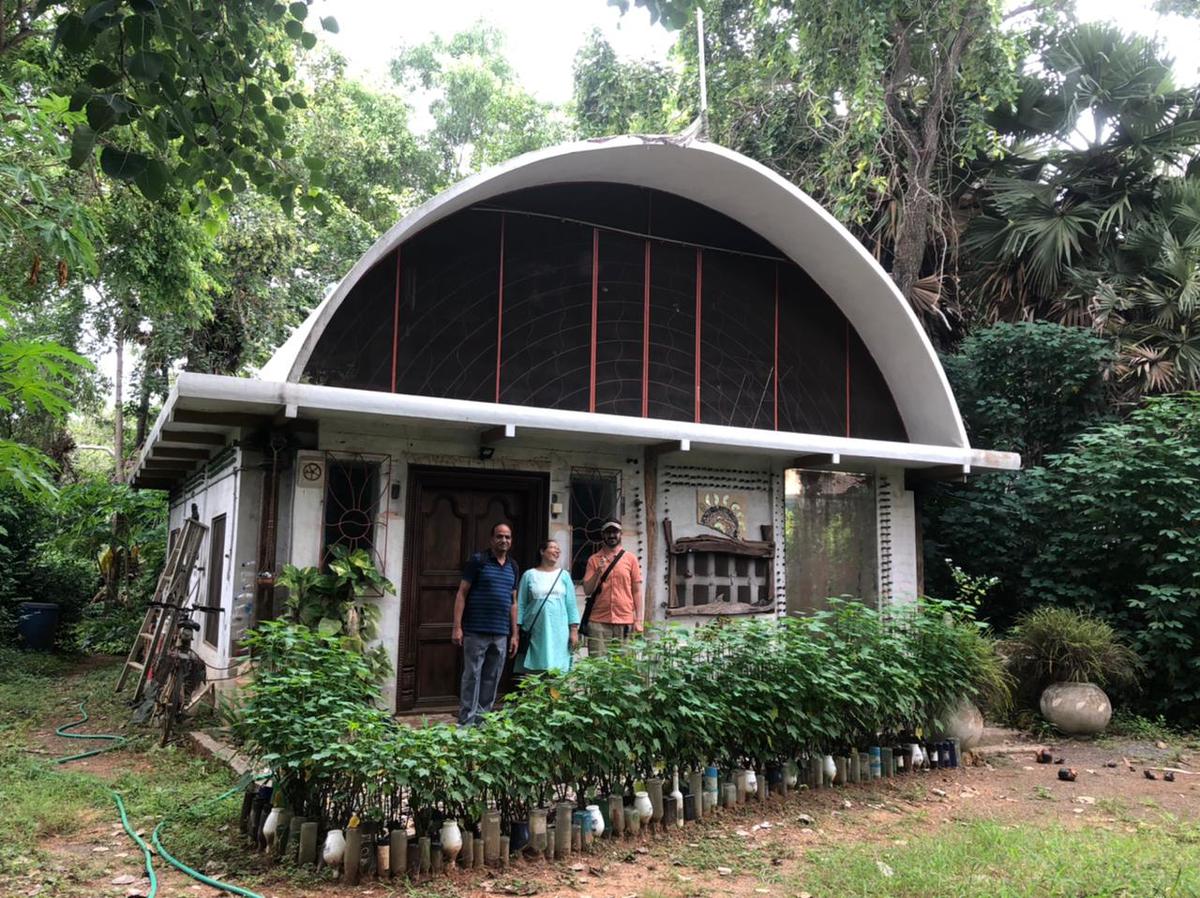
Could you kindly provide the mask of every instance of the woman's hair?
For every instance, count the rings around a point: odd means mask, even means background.
[[[538,546],[538,551],[539,555],[544,552],[547,548],[549,544],[553,543],[558,544],[557,540],[552,538],[548,538],[540,542]]]

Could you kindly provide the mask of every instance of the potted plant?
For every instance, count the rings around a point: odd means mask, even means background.
[[[1102,732],[1112,716],[1111,702],[1101,687],[1108,685],[1133,685],[1142,666],[1135,653],[1123,643],[1110,625],[1099,619],[1075,610],[1046,606],[1027,613],[1017,621],[1004,645],[1009,665],[1027,698],[1037,695],[1042,716],[1064,734],[1087,735]]]

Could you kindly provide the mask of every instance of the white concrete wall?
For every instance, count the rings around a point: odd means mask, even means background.
[[[338,429],[326,423],[321,428],[318,450],[297,452],[292,481],[282,480],[278,564],[318,565],[322,548],[325,490],[324,477],[310,482],[302,475],[307,462],[316,463],[323,473],[327,451],[382,456],[384,477],[399,490],[384,488],[383,572],[400,591],[402,587],[409,465],[423,465],[549,474],[549,498],[563,506],[557,515],[548,506],[549,535],[560,542],[568,559],[571,553],[570,482],[573,470],[611,471],[619,476],[623,503],[624,548],[638,557],[646,579],[646,599],[652,620],[666,620],[669,560],[661,521],[671,518],[675,539],[715,532],[697,522],[697,492],[740,493],[745,499],[746,539],[761,539],[760,526],[768,526],[777,548],[770,576],[775,600],[765,613],[776,617],[786,612],[783,462],[766,458],[670,451],[657,458],[655,529],[648,534],[644,491],[645,469],[641,450],[602,445],[586,448],[565,445],[533,447],[516,440],[510,445],[499,444],[492,460],[479,460],[477,439],[410,439],[346,425]],[[913,495],[903,490],[903,469],[878,470],[880,561],[890,559],[890,601],[907,601],[916,598],[917,568]],[[399,594],[379,597],[381,640],[396,671],[401,619]],[[671,615],[671,624],[695,625],[712,619],[698,615]],[[394,675],[383,684],[383,698],[394,708],[396,683]],[[647,566],[647,548],[653,540],[653,570]],[[250,511],[240,515],[249,533]],[[580,588],[577,595],[582,610],[584,596]]]
[[[245,501],[241,484],[243,478],[241,450],[235,450],[236,454],[228,466],[199,481],[176,497],[169,510],[169,530],[181,528],[185,518],[191,515],[192,505],[197,507],[199,520],[210,528],[200,548],[189,588],[188,604],[209,604],[209,570],[212,548],[210,543],[212,522],[215,517],[226,515],[225,538],[221,550],[224,556],[222,576],[213,596],[214,604],[218,601],[225,610],[219,617],[218,644],[214,647],[204,640],[204,614],[194,615],[201,627],[193,642],[194,651],[212,668],[224,668],[229,662],[229,622],[237,557],[239,507]],[[210,677],[223,675],[218,671],[210,673]]]
[[[654,620],[668,620],[669,559],[662,521],[670,518],[674,538],[718,535],[718,531],[697,522],[698,495],[710,493],[742,495],[745,499],[745,539],[758,541],[762,538],[761,526],[769,527],[776,546],[776,557],[772,559],[769,577],[774,593],[774,602],[765,612],[776,616],[786,610],[784,587],[784,493],[782,479],[782,463],[767,458],[757,459],[708,453],[674,452],[659,457],[658,463],[655,543],[655,571],[646,573]],[[670,615],[671,623],[693,626],[713,619],[708,615]]]

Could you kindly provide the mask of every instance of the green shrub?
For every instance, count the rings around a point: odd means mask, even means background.
[[[1090,682],[1098,685],[1133,686],[1142,666],[1137,655],[1121,641],[1116,631],[1106,622],[1073,609],[1045,606],[1022,616],[1010,632],[1003,647],[1010,667],[1028,707],[1034,707],[1038,696],[1045,687],[1056,682]]]
[[[1200,722],[1200,393],[1187,393],[1150,400],[1121,423],[1101,426],[1079,437],[1070,452],[1050,458],[1034,509],[1040,524],[1037,553],[1028,570],[1028,592],[1051,604],[1088,610],[1112,625],[1140,657],[1146,669],[1136,709],[1150,715],[1163,714],[1179,725]]]
[[[566,675],[529,678],[481,728],[404,727],[376,706],[376,679],[370,663],[338,635],[282,621],[261,624],[246,637],[259,666],[234,729],[247,748],[271,768],[286,799],[297,813],[341,826],[352,812],[368,819],[412,819],[422,833],[441,815],[475,819],[491,803],[516,820],[549,800],[628,791],[636,780],[715,762],[724,768],[774,765],[808,752],[829,752],[867,746],[934,723],[940,713],[963,697],[976,697],[997,685],[996,661],[989,642],[963,606],[929,600],[882,614],[856,602],[834,601],[826,611],[804,618],[716,624],[695,629],[671,628],[597,658],[584,658]]]

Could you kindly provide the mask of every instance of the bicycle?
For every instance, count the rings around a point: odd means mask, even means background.
[[[194,604],[189,606],[163,606],[170,618],[151,671],[152,692],[155,703],[150,714],[151,721],[157,721],[162,731],[160,745],[164,746],[168,743],[173,726],[191,706],[193,696],[207,681],[207,665],[191,648],[194,635],[200,628],[200,624],[191,619],[191,614],[197,611],[205,613],[221,613],[223,608]]]

